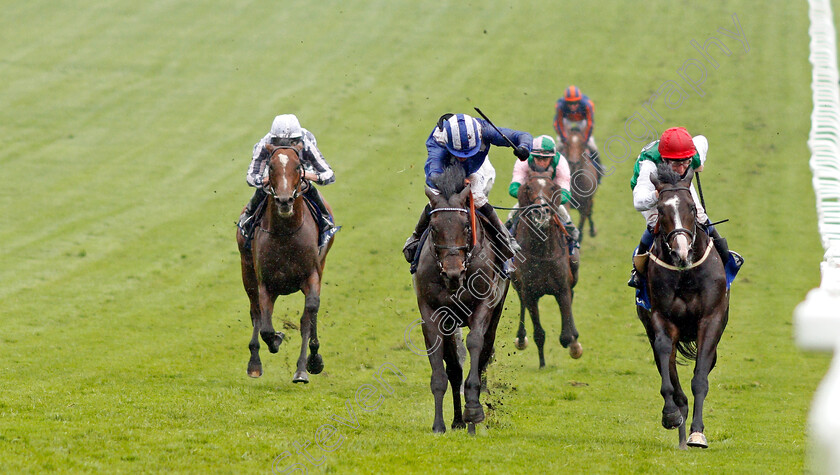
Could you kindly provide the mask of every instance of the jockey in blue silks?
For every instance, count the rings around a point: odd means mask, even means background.
[[[496,228],[499,235],[506,237],[511,250],[516,253],[520,248],[497,215],[486,198],[494,177],[482,171],[493,167],[483,167],[491,145],[512,147],[507,138],[515,145],[514,154],[521,160],[526,160],[529,156],[533,138],[529,133],[506,128],[496,129],[486,121],[463,114],[445,114],[440,119],[426,141],[428,154],[424,168],[426,185],[435,193],[439,193],[435,185],[435,178],[442,173],[447,166],[463,166],[466,176],[470,179],[472,196],[477,210],[487,217]],[[429,225],[431,206],[427,204],[413,233],[406,241],[403,251],[406,260],[411,262],[423,233]]]

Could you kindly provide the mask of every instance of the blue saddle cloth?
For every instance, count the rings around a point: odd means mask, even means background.
[[[729,290],[739,271],[744,262],[743,258],[734,251],[730,251],[729,258],[724,266],[726,278],[726,288]],[[641,307],[647,310],[651,310],[650,297],[648,292],[646,279],[644,276],[640,275],[642,282],[642,289],[636,289],[636,293],[635,297],[636,301],[636,305]]]

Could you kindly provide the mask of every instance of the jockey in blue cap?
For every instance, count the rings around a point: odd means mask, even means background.
[[[525,160],[529,157],[532,140],[532,136],[526,132],[505,128],[496,129],[487,121],[464,114],[444,114],[430,134],[426,142],[428,154],[424,169],[427,186],[435,193],[439,193],[435,186],[434,179],[443,172],[446,167],[462,166],[471,183],[471,191],[476,209],[486,216],[497,229],[499,235],[506,237],[511,251],[515,253],[521,249],[497,215],[487,199],[487,194],[492,183],[492,177],[482,170],[482,166],[485,162],[491,145],[511,147],[508,138],[515,145],[514,154],[521,160]],[[412,261],[422,235],[429,224],[431,207],[427,204],[413,233],[406,241],[403,252],[408,263]],[[492,170],[492,166],[483,168]]]

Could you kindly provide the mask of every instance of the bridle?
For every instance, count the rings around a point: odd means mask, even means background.
[[[298,158],[298,163],[296,170],[299,174],[298,182],[292,194],[292,200],[295,200],[302,194],[304,170],[302,165],[300,153],[294,146],[278,146],[274,151],[268,161],[268,168],[270,173],[272,168],[271,161],[280,149],[289,149],[295,152]],[[275,199],[278,199],[276,191],[270,182],[265,188],[266,192]]]
[[[692,213],[693,231],[686,228],[676,228],[665,235],[664,242],[666,248],[669,253],[673,252],[669,242],[676,236],[680,234],[684,234],[690,239],[690,248],[693,248],[695,242],[697,227],[696,212],[696,208],[692,208]],[[690,189],[687,187],[670,187],[659,190],[660,200],[662,199],[661,195],[666,192],[677,192],[684,191],[689,192],[690,197]],[[657,223],[657,230],[658,228],[658,221]]]
[[[468,268],[472,255],[473,247],[466,245],[457,246],[451,245],[440,245],[434,242],[434,238],[432,235],[432,245],[436,250],[459,251],[465,251],[466,253],[464,264],[464,268]],[[469,210],[465,208],[443,207],[445,208],[435,208],[430,211],[430,215],[433,214],[443,212],[455,212],[469,214]],[[441,272],[443,271],[443,266],[436,252],[435,257],[438,267]],[[431,234],[434,234],[434,227],[430,225],[429,230]]]

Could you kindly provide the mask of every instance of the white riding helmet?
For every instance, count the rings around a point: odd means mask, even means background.
[[[272,124],[270,132],[271,135],[278,138],[282,138],[293,139],[302,137],[302,130],[297,117],[293,114],[283,114],[275,117]]]

